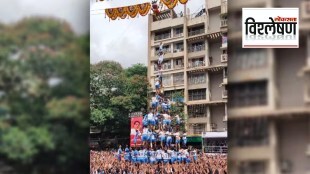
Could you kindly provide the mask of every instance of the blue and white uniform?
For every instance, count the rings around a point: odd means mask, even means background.
[[[162,155],[164,163],[169,163],[170,159],[169,158],[169,154],[165,152],[162,152]]]
[[[178,144],[180,143],[180,134],[181,133],[177,132],[173,135],[175,135],[175,143]]]
[[[157,162],[161,162],[162,160],[162,150],[157,150],[156,153],[156,160]]]
[[[156,163],[155,151],[154,153],[154,151],[150,151],[150,163],[152,164]]]
[[[147,120],[148,115],[147,113],[144,117],[142,123],[143,121],[143,125],[144,127],[148,126],[148,118]]]
[[[197,151],[195,150],[193,150],[192,153],[193,158],[195,162],[196,162],[198,158],[197,155]]]
[[[172,138],[170,133],[168,132],[166,132],[167,137],[166,141],[166,145],[169,146],[170,146],[172,142]]]
[[[126,146],[125,151],[125,156],[124,157],[125,161],[130,161],[130,151]]]
[[[179,163],[182,162],[182,153],[181,152],[177,152],[177,160]]]
[[[186,147],[187,141],[186,132],[185,134],[184,132],[182,139],[184,147],[185,145]]]
[[[148,141],[148,128],[143,128],[142,139],[143,143],[144,142]]]
[[[155,83],[155,88],[158,89],[160,88],[160,83],[158,79]]]
[[[173,164],[176,160],[177,162],[177,152],[172,150],[171,153],[171,161]]]
[[[157,108],[158,104],[158,101],[156,97],[152,97],[152,103],[151,101],[152,108]]]
[[[164,101],[161,105],[163,110],[166,112],[168,112],[168,106]]]
[[[121,148],[119,148],[117,154],[118,160],[121,161],[121,156],[122,152]]]
[[[166,138],[165,133],[162,131],[159,132],[159,137],[161,142],[165,142]]]
[[[167,114],[163,114],[164,119],[163,122],[164,125],[170,125],[171,121],[170,119],[170,115]]]
[[[149,113],[147,116],[148,122],[148,124],[153,125],[155,125],[155,121],[153,113]]]
[[[137,161],[140,163],[144,163],[145,159],[145,157],[144,150],[139,150],[138,156],[137,157]]]
[[[134,149],[132,152],[131,150],[131,161],[135,163],[136,161],[136,157]]]
[[[151,138],[151,142],[156,142],[156,133],[154,132],[152,132],[151,136],[150,140]]]

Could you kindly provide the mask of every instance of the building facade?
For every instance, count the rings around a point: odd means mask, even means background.
[[[230,56],[228,69],[229,73],[228,77],[229,87],[228,126],[229,134],[229,153],[228,157],[229,165],[229,172],[232,174],[275,174],[279,173],[300,174],[310,174],[310,168],[310,83],[310,13],[308,7],[310,7],[310,2],[299,0],[292,1],[288,0],[251,0],[247,1],[239,0],[231,0],[229,6],[229,19],[228,23],[229,27],[229,54]],[[296,49],[242,49],[241,36],[241,29],[242,7],[300,7],[300,48]]]
[[[185,122],[188,135],[201,135],[202,132],[213,131],[226,131],[227,127],[227,92],[226,88],[227,82],[227,62],[228,58],[227,53],[227,1],[219,0],[206,0],[204,7],[197,13],[190,13],[185,4],[182,14],[176,14],[174,10],[167,10],[163,11],[157,16],[149,15],[148,32],[148,79],[154,90],[154,82],[158,73],[157,62],[158,58],[157,53],[159,49],[159,45],[162,41],[165,52],[163,66],[163,85],[165,96],[171,96],[175,91],[180,91],[184,94],[185,109]]]

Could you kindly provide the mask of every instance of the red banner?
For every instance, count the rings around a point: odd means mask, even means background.
[[[137,116],[139,117],[132,117],[131,120],[130,143],[130,147],[140,147],[142,144],[141,133],[142,135],[142,126],[143,128],[142,123],[143,117],[141,116]]]

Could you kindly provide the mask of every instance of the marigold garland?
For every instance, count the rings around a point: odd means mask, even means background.
[[[180,0],[178,1],[182,4],[185,4],[189,1],[187,0]]]
[[[149,3],[144,3],[142,4],[138,4],[137,7],[140,15],[143,16],[147,15],[151,8],[151,4]]]
[[[162,3],[166,5],[169,9],[172,9],[177,5],[178,1],[179,0],[161,0]]]
[[[118,13],[116,8],[112,8],[110,9],[105,9],[105,12],[108,17],[113,20],[114,20],[118,17]]]
[[[132,6],[130,6],[124,7],[124,8],[126,12],[131,18],[135,18],[138,13],[138,9],[136,5]]]
[[[114,20],[118,18],[124,19],[127,17],[135,18],[138,14],[142,16],[146,16],[150,11],[152,6],[151,3],[141,3],[143,4],[139,4],[130,6],[121,7],[106,9],[105,10],[106,15],[111,19]],[[177,4],[179,1],[181,4],[185,4],[189,1],[187,0],[160,0],[162,3],[166,5],[169,9],[173,9]]]

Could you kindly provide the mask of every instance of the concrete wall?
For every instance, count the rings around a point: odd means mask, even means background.
[[[276,49],[276,61],[277,71],[276,71],[278,94],[279,98],[278,99],[279,108],[288,109],[286,108],[297,106],[304,106],[304,88],[303,90],[304,79],[298,75],[299,72],[306,63],[306,49],[304,46],[305,44],[300,41],[300,48],[296,49]]]
[[[223,72],[221,71],[217,71],[219,72],[211,73],[210,74],[210,79],[211,101],[223,100],[222,99],[222,88],[218,86],[223,82]],[[224,107],[223,110],[224,112]]]
[[[216,106],[212,106],[210,107],[211,111],[210,114],[211,112],[211,123],[215,123],[217,126],[216,130],[217,129],[219,131],[223,131],[223,128],[227,128],[226,122],[225,124],[223,121],[225,114],[225,110],[224,105],[218,105]]]
[[[279,160],[288,160],[292,162],[292,172],[289,174],[304,174],[308,171],[310,171],[310,158],[306,156],[307,145],[310,145],[310,131],[309,129],[310,121],[309,117],[306,116],[302,118],[295,118],[278,122],[278,139],[280,145],[279,148]]]
[[[210,50],[209,48],[210,53],[210,57],[211,55],[213,60],[212,65],[217,65],[221,64],[221,60],[220,60],[221,58],[222,50],[218,49],[221,47],[221,42],[217,42],[215,43],[211,43],[210,46]]]
[[[206,1],[207,3],[207,8],[213,8],[217,7],[221,5],[221,0],[208,0]]]
[[[219,13],[220,15],[220,8],[215,10],[210,10],[209,13],[209,30],[208,28],[209,33],[220,31],[220,27],[221,23],[220,17]]]

